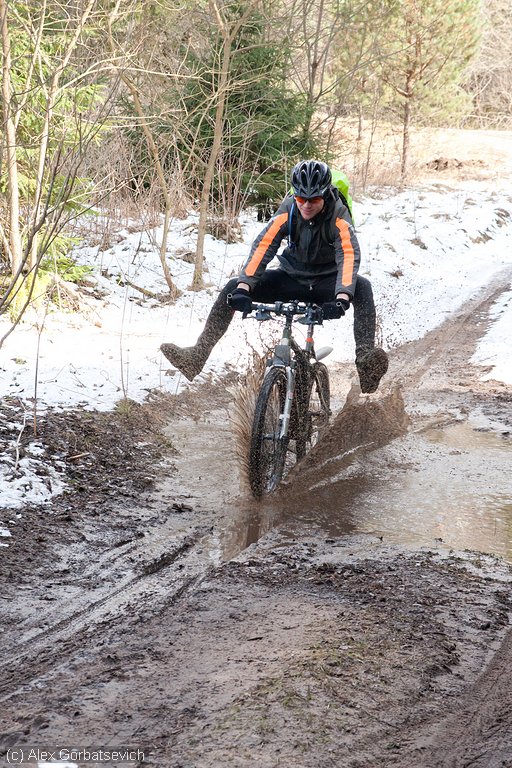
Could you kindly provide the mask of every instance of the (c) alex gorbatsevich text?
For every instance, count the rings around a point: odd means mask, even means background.
[[[73,764],[132,763],[139,764],[145,761],[146,752],[143,748],[135,747],[36,747],[21,746],[23,747],[10,747],[4,752],[7,763],[13,765],[48,763],[55,762]]]

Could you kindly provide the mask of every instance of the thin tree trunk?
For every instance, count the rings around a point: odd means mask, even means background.
[[[20,217],[18,174],[18,169],[16,153],[16,129],[12,111],[11,88],[11,53],[7,14],[7,0],[0,0],[0,19],[2,39],[3,60],[2,83],[2,93],[5,139],[5,146],[7,165],[8,195],[9,241],[9,257],[12,275],[20,270],[22,263],[22,248],[21,235],[19,223]]]
[[[409,160],[410,136],[411,108],[411,96],[409,93],[405,98],[403,124],[402,147],[401,172],[401,184],[404,184],[407,176]]]
[[[191,286],[191,290],[201,290],[204,286],[203,276],[204,246],[207,224],[207,219],[210,201],[210,195],[215,169],[221,146],[224,121],[225,107],[231,57],[231,40],[228,36],[224,38],[222,63],[218,88],[218,98],[216,107],[213,142],[205,173],[200,200],[198,231],[194,272]]]
[[[175,301],[179,293],[177,286],[174,282],[168,265],[166,260],[167,242],[169,227],[172,202],[168,191],[164,171],[160,159],[159,153],[151,131],[145,117],[136,87],[126,76],[122,75],[122,79],[128,87],[131,93],[135,109],[141,123],[146,140],[155,165],[165,206],[164,221],[164,227],[162,241],[160,246],[159,255],[165,279],[169,288],[171,301]]]
[[[194,273],[191,288],[193,290],[199,290],[204,287],[203,275],[204,247],[211,189],[216,165],[222,143],[225,113],[232,55],[232,44],[238,32],[249,16],[252,11],[252,6],[248,6],[242,15],[230,30],[228,22],[223,16],[216,0],[209,0],[214,12],[223,41],[222,48],[222,59],[219,80],[217,102],[215,114],[214,135],[211,151],[206,168],[200,202],[197,243]]]
[[[159,256],[164,276],[169,289],[171,301],[175,301],[179,294],[179,290],[174,281],[166,259],[167,245],[167,239],[169,231],[172,207],[172,203],[167,186],[165,176],[157,146],[142,107],[137,87],[124,73],[120,73],[120,77],[129,90],[132,97],[134,107],[139,120],[152,158],[155,165],[160,188],[164,201],[164,223],[162,240],[159,251]],[[109,42],[113,56],[115,49],[112,31],[112,24],[116,17],[122,0],[118,0],[109,18],[108,25]]]

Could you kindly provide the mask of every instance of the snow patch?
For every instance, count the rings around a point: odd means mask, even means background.
[[[512,384],[512,357],[510,353],[510,340],[512,325],[512,291],[502,294],[492,307],[489,313],[491,324],[489,330],[481,339],[471,360],[475,364],[490,367],[490,370],[481,377],[482,380],[497,380]]]

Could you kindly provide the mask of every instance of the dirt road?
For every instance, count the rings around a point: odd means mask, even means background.
[[[488,306],[509,286],[510,274],[504,273],[461,312],[425,338],[395,351],[386,383],[376,397],[352,399],[351,409],[336,416],[331,432],[286,486],[269,501],[256,505],[239,492],[238,469],[227,416],[234,378],[221,387],[207,382],[175,400],[160,400],[127,413],[100,417],[50,414],[41,429],[49,455],[67,453],[75,490],[57,499],[50,515],[26,509],[15,531],[16,544],[0,553],[2,596],[0,703],[0,745],[5,762],[31,747],[138,748],[138,765],[205,768],[224,766],[345,766],[356,768],[397,766],[512,767],[512,636],[509,629],[511,568],[495,555],[457,551],[456,540],[471,541],[462,526],[444,525],[443,534],[407,514],[433,503],[437,488],[479,487],[481,516],[492,503],[486,477],[502,477],[505,499],[512,419],[511,392],[498,382],[484,382],[468,362],[486,326]],[[455,448],[435,441],[449,425],[465,429],[466,446]],[[476,467],[472,460],[482,434],[499,445]],[[336,398],[342,401],[351,383],[345,371],[332,372]],[[502,508],[505,528],[496,548],[510,559],[510,519]],[[423,487],[407,485],[427,464],[435,469]],[[390,498],[408,499],[402,515],[390,516]],[[454,508],[463,502],[463,492],[454,490]]]

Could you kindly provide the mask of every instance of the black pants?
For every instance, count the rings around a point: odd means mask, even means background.
[[[255,288],[251,292],[251,297],[258,301],[268,302],[296,300],[321,304],[335,299],[336,274],[327,276],[319,280],[313,285],[304,285],[279,268],[265,271]],[[368,279],[358,275],[353,299],[354,321],[354,334],[356,350],[356,357],[375,346],[376,313],[371,284]],[[239,278],[234,278],[225,285],[221,292],[224,296],[220,301],[227,301],[227,295],[236,288]]]

